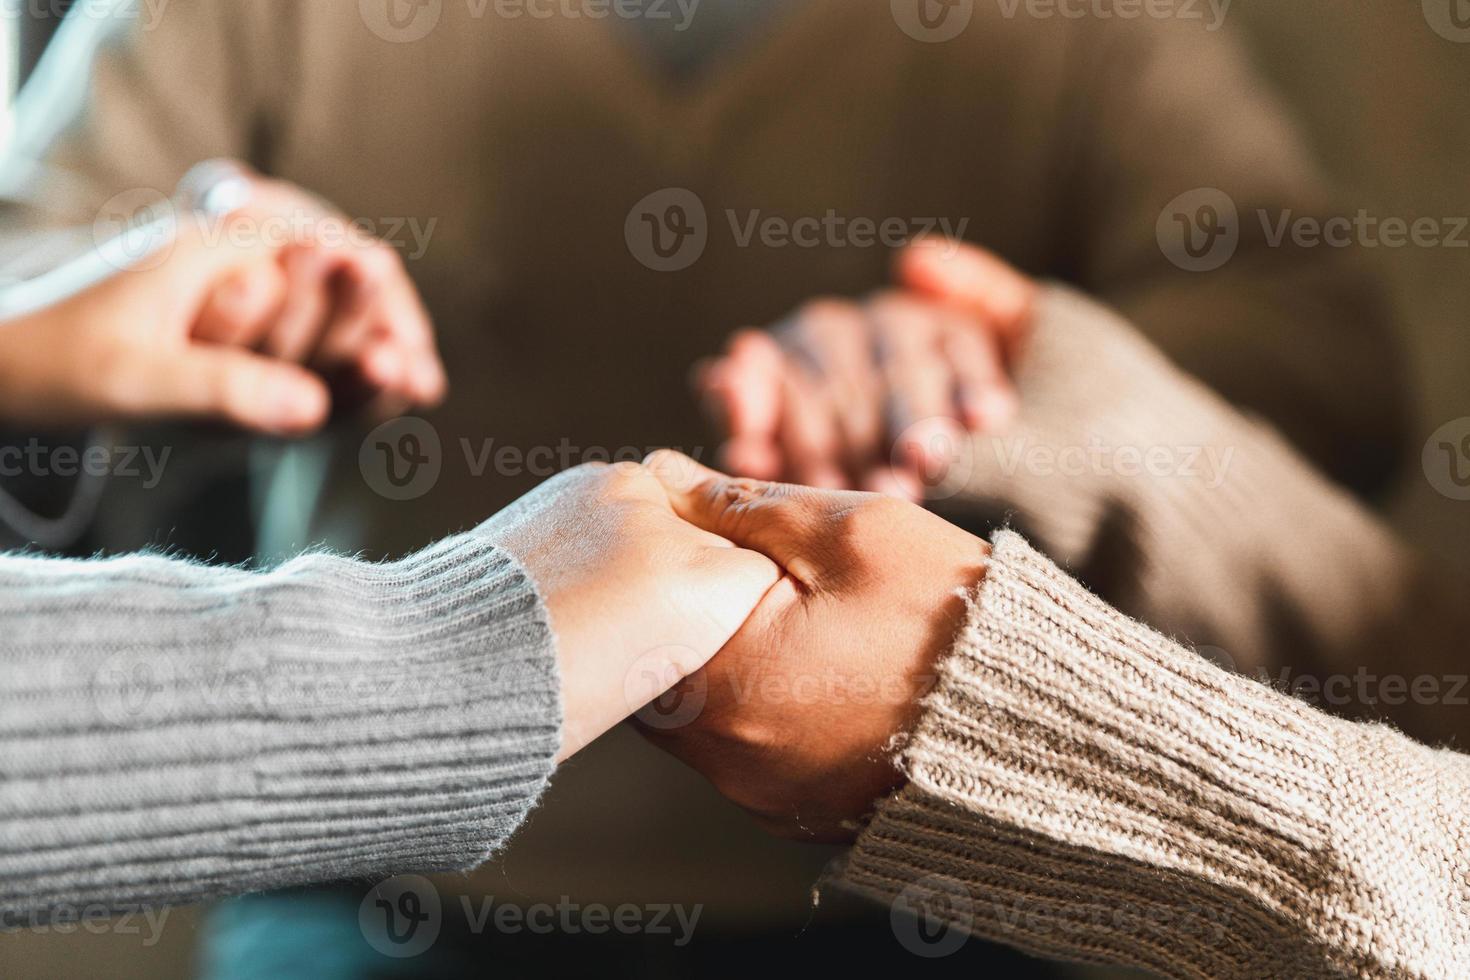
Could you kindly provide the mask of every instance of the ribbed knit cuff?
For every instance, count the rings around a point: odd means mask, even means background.
[[[303,686],[320,683],[347,696],[286,716],[254,767],[258,802],[239,838],[243,853],[273,866],[298,853],[332,877],[402,871],[466,870],[482,863],[513,833],[543,791],[560,745],[561,712],[558,673],[548,615],[528,574],[514,558],[472,535],[451,539],[394,565],[350,565],[350,592],[368,618],[357,627],[376,654],[351,663],[348,688],[341,685],[339,660],[302,654],[279,661],[273,667]]]
[[[964,630],[901,760],[910,782],[881,807],[842,872],[848,884],[919,909],[939,908],[952,925],[1050,957],[1143,966],[1171,976],[1250,977],[1320,973],[1323,956],[1303,933],[1323,877],[1334,760],[1327,718],[1248,680],[1224,672],[1110,609],[1011,533],[1001,533]]]
[[[15,923],[63,904],[132,908],[342,879],[470,868],[482,862],[516,829],[546,786],[559,747],[561,715],[558,671],[547,612],[518,561],[472,534],[451,539],[397,563],[371,564],[333,555],[308,555],[263,575],[150,558],[32,568],[16,574],[13,601],[52,623],[54,656],[45,662],[39,634],[15,637],[16,712],[0,726],[0,826],[0,910]]]

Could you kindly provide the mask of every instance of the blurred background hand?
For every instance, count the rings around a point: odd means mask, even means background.
[[[966,434],[1002,430],[1017,413],[1017,396],[1010,370],[1024,342],[1038,290],[1032,282],[989,252],[955,241],[929,237],[900,252],[894,265],[897,287],[860,302],[828,298],[809,303],[770,331],[744,331],[733,337],[725,355],[697,370],[696,386],[727,439],[722,460],[734,473],[759,479],[782,479],[820,488],[869,490],[918,501],[934,470],[952,457],[953,442]]]
[[[326,211],[306,194],[288,185],[254,178],[250,203],[221,216],[186,213],[177,219],[172,249],[161,263],[140,262],[52,306],[0,323],[0,414],[11,424],[50,428],[110,422],[191,418],[213,420],[276,436],[301,436],[323,426],[336,400],[369,400],[376,413],[390,415],[441,401],[447,388],[430,323],[393,249],[340,236],[322,243],[311,230],[300,241],[283,238],[292,227],[314,228]]]
[[[195,336],[194,327],[212,289],[229,275],[260,275],[276,260],[261,243],[240,244],[227,235],[211,245],[200,227],[185,220],[170,256],[157,267],[125,269],[54,306],[0,324],[0,416],[12,424],[42,427],[81,426],[116,421],[192,418],[219,421],[262,433],[291,436],[308,433],[325,423],[331,403],[326,386],[318,376],[294,363],[251,350],[248,345],[211,342]]]
[[[192,181],[216,179],[223,168],[248,182],[250,209],[238,219],[244,233],[261,239],[276,252],[276,262],[242,265],[221,278],[210,291],[192,332],[198,339],[256,350],[274,358],[307,365],[333,382],[340,400],[367,403],[373,415],[386,418],[417,407],[434,407],[445,398],[447,384],[431,321],[397,251],[312,194],[289,182],[264,178],[241,163],[215,161],[195,169],[183,182],[186,194]]]

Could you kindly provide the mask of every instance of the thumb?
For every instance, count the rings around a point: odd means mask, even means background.
[[[897,275],[903,285],[960,307],[980,319],[997,332],[1010,355],[1030,320],[1036,302],[1037,288],[1031,280],[993,253],[959,241],[937,237],[928,237],[916,241],[900,254],[897,261]]]
[[[828,578],[835,558],[825,539],[834,519],[866,495],[854,493],[816,490],[784,484],[732,478],[711,469],[682,454],[668,449],[651,455],[644,464],[662,483],[676,513],[685,521],[745,549],[765,555],[803,584],[811,585]]]
[[[286,436],[303,435],[320,427],[329,415],[330,395],[323,381],[306,369],[237,348],[192,343],[181,356],[170,356],[149,373],[148,392],[136,402],[138,415],[188,417],[217,420],[262,433]]]

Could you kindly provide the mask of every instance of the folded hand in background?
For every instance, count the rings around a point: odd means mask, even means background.
[[[46,309],[0,323],[0,415],[15,424],[51,427],[176,418],[208,419],[274,435],[297,436],[325,424],[339,392],[349,388],[379,415],[435,405],[445,396],[446,384],[431,325],[398,255],[387,245],[352,234],[319,235],[326,226],[347,229],[349,223],[299,189],[239,170],[232,177],[245,183],[249,199],[224,215],[180,214],[171,246],[161,261],[140,261]]]
[[[722,461],[733,473],[759,479],[782,479],[815,487],[870,490],[918,501],[963,434],[997,431],[1017,414],[1017,398],[1010,371],[1025,341],[1038,290],[1031,281],[988,252],[954,241],[926,238],[901,253],[896,262],[897,287],[859,302],[829,298],[812,302],[769,331],[746,330],[733,336],[725,355],[701,367],[695,384],[727,438]]]

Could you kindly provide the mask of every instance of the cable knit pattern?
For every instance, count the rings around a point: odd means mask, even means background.
[[[1041,955],[1146,968],[1168,976],[1226,978],[1346,976],[1447,978],[1470,973],[1470,757],[1422,746],[1386,728],[1334,719],[1252,680],[1226,672],[1107,606],[1011,533],[997,535],[991,564],[920,725],[901,755],[910,785],[882,806],[845,867],[845,879],[864,890],[946,916],[954,925]]]
[[[0,557],[0,663],[6,675],[0,694],[0,924],[34,923],[56,908],[98,904],[121,910],[330,880],[474,867],[517,828],[549,780],[561,736],[559,680],[547,614],[527,573],[513,558],[472,534],[453,538],[397,563],[371,564],[329,554],[307,555],[266,574],[210,567],[153,556],[86,562]]]

